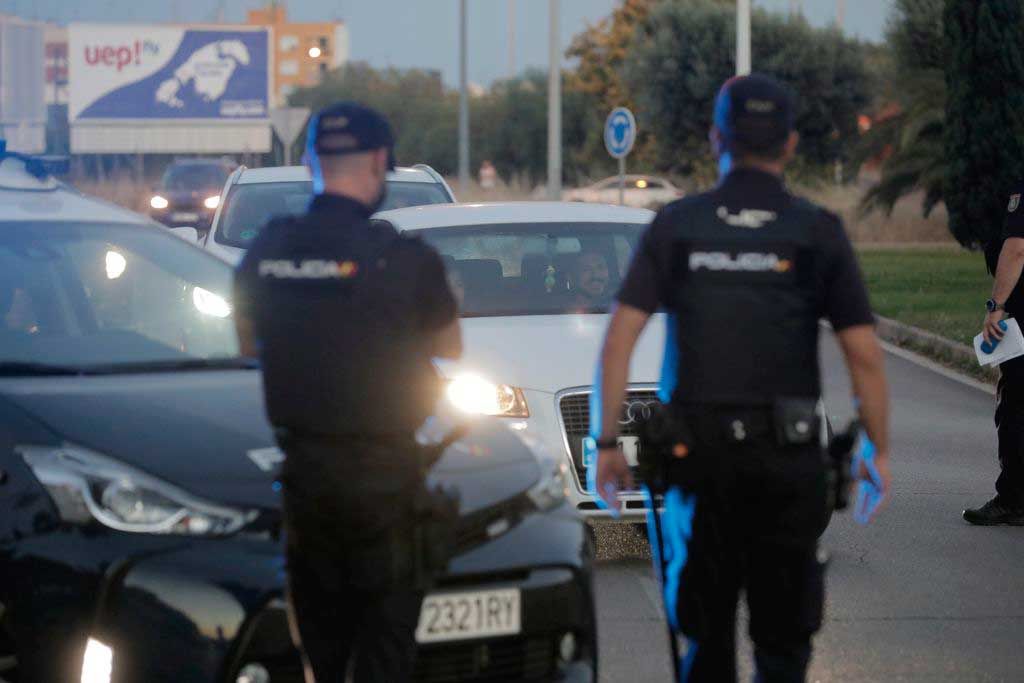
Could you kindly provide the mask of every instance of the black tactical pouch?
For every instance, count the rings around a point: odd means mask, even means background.
[[[639,420],[637,427],[640,443],[637,472],[642,482],[647,484],[653,494],[664,493],[670,484],[677,483],[689,488],[703,478],[699,471],[702,463],[694,453],[695,439],[684,417],[678,409],[658,403],[651,408],[650,416]]]
[[[779,446],[808,445],[820,438],[821,419],[818,410],[818,403],[817,399],[795,398],[782,398],[776,400],[773,407],[776,440]]]
[[[831,509],[836,510],[844,510],[848,507],[853,483],[852,465],[853,451],[858,441],[862,429],[859,422],[853,421],[845,432],[837,434],[832,438],[828,449],[829,467],[829,490]]]

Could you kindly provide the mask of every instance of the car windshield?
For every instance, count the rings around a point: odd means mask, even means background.
[[[168,168],[164,175],[161,185],[163,189],[174,191],[187,191],[203,189],[214,189],[219,190],[225,182],[229,173],[223,166],[203,163],[193,163],[191,164],[175,164]]]
[[[312,184],[308,181],[242,184],[234,186],[228,195],[215,236],[217,242],[231,246],[246,248],[266,223],[274,216],[299,214],[307,210],[312,194]],[[387,181],[387,194],[380,210],[386,210],[433,204],[448,203],[450,199],[443,186],[435,183]]]
[[[78,368],[239,358],[239,350],[228,301],[233,275],[229,267],[170,233],[134,224],[0,222],[0,365],[37,364]]]
[[[416,233],[437,249],[446,263],[452,287],[465,317],[586,313],[606,313],[628,267],[635,247],[645,226],[641,224],[590,223],[534,223],[438,228],[423,230]]]

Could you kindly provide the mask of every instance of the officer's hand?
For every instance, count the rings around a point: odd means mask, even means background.
[[[888,495],[891,484],[891,477],[888,454],[879,452],[875,454],[873,462],[875,473],[870,472],[864,463],[862,463],[859,475],[860,478],[874,483],[880,490],[884,494]],[[878,476],[873,476],[876,472]]]
[[[1006,315],[1005,311],[994,311],[986,315],[983,325],[983,333],[984,337],[990,344],[1002,339],[1005,333],[999,326],[999,322],[1003,320]]]
[[[621,507],[617,497],[622,489],[631,490],[634,485],[632,473],[623,453],[617,448],[598,450],[596,486],[598,495],[615,517],[619,515]]]

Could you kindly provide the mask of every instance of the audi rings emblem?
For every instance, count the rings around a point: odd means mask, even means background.
[[[645,420],[651,417],[653,407],[658,405],[659,401],[653,400],[643,401],[641,400],[624,401],[624,409],[622,418],[619,420],[619,424],[624,426],[633,424],[641,420]]]

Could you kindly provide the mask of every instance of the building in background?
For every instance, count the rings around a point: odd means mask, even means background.
[[[288,97],[297,89],[318,84],[326,71],[342,66],[349,58],[349,38],[347,26],[341,21],[314,23],[288,23],[285,6],[278,2],[272,2],[264,8],[249,11],[247,21],[249,25],[270,27],[273,38],[274,92],[272,96],[273,106],[286,106]]]
[[[13,17],[0,15],[0,138],[5,139],[9,149],[25,153],[38,153],[44,151],[46,142],[46,109],[44,87],[44,26],[41,22],[28,21]]]

